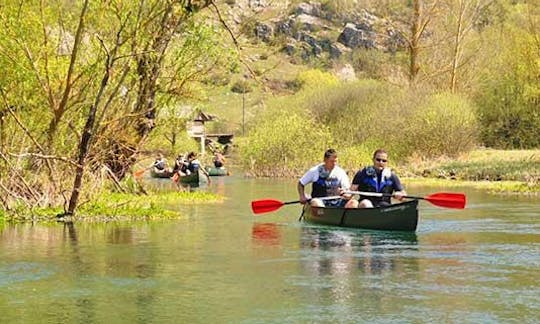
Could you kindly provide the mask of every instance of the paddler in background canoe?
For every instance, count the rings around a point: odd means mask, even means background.
[[[171,176],[173,171],[168,165],[167,161],[164,157],[162,153],[158,153],[156,159],[152,165],[151,166],[151,173],[152,177],[162,178],[166,178]]]
[[[188,154],[187,158],[188,162],[188,170],[192,173],[199,172],[203,173],[206,177],[208,181],[209,185],[211,181],[208,173],[201,165],[197,157],[197,153],[192,151]]]
[[[388,194],[380,197],[370,196],[360,196],[358,206],[360,208],[369,208],[386,206],[391,205],[391,196],[396,199],[401,201],[407,195],[399,178],[388,166],[388,153],[383,149],[377,149],[373,155],[373,165],[363,168],[356,173],[353,179],[351,187],[351,191],[355,191],[370,192]]]
[[[188,169],[188,165],[189,165],[188,161],[185,159],[183,154],[179,154],[175,160],[175,164],[173,170],[174,173],[178,174],[178,176],[185,176],[191,174],[190,170]]]
[[[351,200],[351,194],[343,194],[344,191],[349,190],[350,186],[350,181],[345,171],[336,164],[338,159],[337,152],[333,149],[325,150],[323,162],[313,167],[306,172],[299,181],[297,187],[300,202],[303,204],[310,202],[311,206],[322,207],[337,207],[356,208],[358,203],[356,200]],[[312,182],[312,189],[311,200],[305,195],[305,186]],[[341,195],[343,198],[331,199],[318,199],[318,198]]]
[[[225,161],[225,157],[219,152],[215,152],[213,160],[214,167],[216,168],[220,168],[224,167]]]

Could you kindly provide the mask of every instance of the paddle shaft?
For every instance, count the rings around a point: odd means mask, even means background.
[[[346,191],[347,194],[356,194],[364,196],[379,197],[393,197],[393,194],[385,193],[368,192],[356,191]],[[404,198],[417,199],[426,199],[425,197],[409,196],[403,196]]]
[[[327,197],[315,197],[316,200],[317,199],[326,200],[330,200],[342,198],[344,197],[340,196],[329,196]],[[295,200],[297,201],[293,201],[283,202],[283,205],[294,204],[302,202],[299,200]],[[312,199],[314,199],[315,198],[311,198],[311,199],[308,200],[308,203]]]

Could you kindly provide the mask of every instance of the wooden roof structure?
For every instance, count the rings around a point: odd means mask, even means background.
[[[205,122],[209,121],[213,121],[217,118],[215,117],[217,116],[209,114],[202,111],[199,111],[197,115],[194,117],[193,121]]]

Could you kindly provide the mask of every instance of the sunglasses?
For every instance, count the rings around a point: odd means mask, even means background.
[[[382,162],[386,163],[387,161],[387,159],[376,158],[375,160],[379,162]]]

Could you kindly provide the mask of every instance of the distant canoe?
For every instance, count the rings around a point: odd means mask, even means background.
[[[199,184],[199,182],[201,178],[199,174],[201,172],[194,172],[194,173],[187,175],[178,177],[178,181],[181,183],[188,184]]]
[[[218,167],[220,168],[214,167],[210,167],[208,166],[204,169],[208,172],[209,176],[224,176],[229,175],[229,171],[224,167]]]
[[[173,172],[171,170],[167,169],[160,170],[155,167],[153,167],[150,172],[151,177],[156,178],[170,178],[173,174]]]
[[[169,170],[159,170],[155,168],[152,168],[150,173],[152,178],[169,178],[174,181],[184,184],[197,185],[201,182],[207,182],[205,175],[201,177],[200,174],[202,172],[195,172],[188,175],[182,176],[175,176],[175,173]]]
[[[413,200],[384,207],[376,208],[352,208],[326,207],[312,207],[308,204],[305,205],[303,214],[306,221],[313,223],[346,227],[377,230],[400,231],[416,231],[418,220],[418,200]]]

